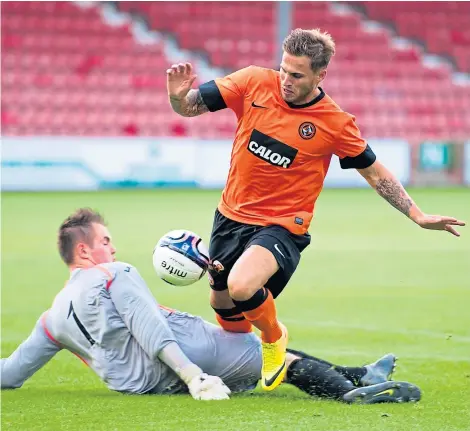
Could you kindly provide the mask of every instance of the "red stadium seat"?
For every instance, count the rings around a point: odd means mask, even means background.
[[[3,134],[12,136],[48,134],[98,136],[190,136],[210,138],[232,137],[236,126],[233,113],[228,110],[205,116],[195,121],[177,116],[168,104],[164,71],[171,61],[166,58],[163,44],[142,45],[135,41],[128,26],[107,26],[96,6],[83,9],[70,2],[2,2],[2,116]],[[422,66],[420,52],[414,48],[398,50],[393,47],[389,33],[382,31],[367,32],[362,26],[360,14],[335,14],[328,2],[293,2],[294,26],[311,28],[313,24],[330,32],[337,43],[337,51],[323,86],[342,108],[355,115],[364,135],[368,137],[430,137],[445,138],[468,135],[470,112],[470,90],[453,84],[447,67],[431,69]],[[146,18],[152,29],[172,34],[181,48],[204,53],[212,65],[234,70],[252,64],[278,68],[275,10],[275,2],[137,2],[118,2],[121,11],[137,13]],[[463,70],[470,70],[470,30],[468,5],[449,2],[445,5],[426,2],[425,13],[412,2],[397,3],[391,2],[368,2],[364,7],[372,18],[395,22],[400,34],[424,40],[428,49],[454,56],[457,65]]]
[[[470,64],[468,51],[470,44],[470,2],[426,2],[405,2],[398,4],[394,2],[359,2],[366,11],[370,18],[381,21],[393,22],[400,36],[418,39],[424,42],[430,53],[453,55],[460,70],[470,72]],[[455,46],[467,47],[466,52],[451,48]]]

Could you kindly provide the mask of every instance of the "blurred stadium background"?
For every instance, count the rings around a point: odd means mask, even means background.
[[[354,114],[364,136],[369,139],[384,141],[384,151],[402,167],[397,173],[406,184],[461,184],[470,182],[468,141],[470,132],[470,2],[251,2],[39,2],[2,2],[2,95],[3,189],[81,188],[92,189],[118,185],[150,185],[180,183],[221,187],[224,183],[231,140],[236,126],[233,113],[227,110],[195,119],[184,119],[173,113],[167,101],[164,70],[174,62],[192,61],[198,75],[198,84],[251,64],[279,68],[280,42],[292,27],[319,27],[330,32],[337,43],[337,51],[323,86],[343,109]],[[110,142],[117,146],[112,155],[114,168],[102,166],[101,160]],[[331,172],[329,184],[350,185],[346,174]],[[195,140],[204,140],[210,143],[196,152]],[[167,146],[168,138],[176,139],[182,146]],[[183,151],[188,159],[178,167]]]
[[[207,301],[208,285],[203,281],[186,289],[172,289],[155,277],[150,254],[158,238],[168,230],[187,227],[208,240],[213,216],[226,177],[236,117],[228,109],[188,120],[175,115],[168,104],[165,85],[167,67],[175,62],[192,61],[198,75],[198,84],[251,64],[279,68],[280,42],[292,27],[320,28],[331,33],[338,46],[323,87],[343,108],[355,115],[362,132],[382,160],[402,181],[425,212],[442,212],[470,221],[470,2],[1,2],[2,241],[2,357],[9,355],[26,336],[68,276],[55,248],[56,229],[65,216],[81,205],[102,210],[110,225],[121,260],[135,263],[161,303],[215,320]],[[195,405],[191,399],[123,397],[112,393],[72,355],[61,353],[18,391],[2,392],[2,429],[42,430],[115,429],[123,430],[174,429],[238,430],[242,429],[403,430],[470,430],[469,354],[470,350],[469,277],[470,247],[468,227],[461,229],[461,239],[419,229],[379,199],[356,172],[342,171],[333,160],[311,229],[313,240],[289,286],[277,302],[280,317],[289,326],[291,346],[345,364],[363,364],[391,350],[401,357],[397,378],[415,382],[423,389],[424,401],[416,406],[399,405],[366,409],[307,399],[299,392],[283,387],[269,395],[257,393],[234,398],[228,405]]]

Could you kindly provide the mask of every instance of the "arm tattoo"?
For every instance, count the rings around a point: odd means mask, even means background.
[[[394,207],[404,214],[409,217],[410,215],[410,210],[413,204],[412,200],[409,197],[406,192],[400,184],[396,181],[392,179],[388,178],[381,178],[377,181],[376,188],[377,193],[390,203]]]
[[[195,116],[200,115],[204,113],[209,112],[209,110],[204,101],[199,90],[190,90],[187,96],[188,106],[189,111]]]
[[[185,117],[192,117],[200,115],[204,113],[209,112],[209,110],[204,101],[199,90],[191,89],[184,100],[170,98],[170,103],[174,111]]]

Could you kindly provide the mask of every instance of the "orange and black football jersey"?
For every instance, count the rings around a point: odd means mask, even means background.
[[[313,215],[315,202],[322,189],[333,153],[339,156],[342,168],[366,168],[375,161],[375,155],[361,137],[353,116],[343,111],[323,92],[311,102],[303,105],[292,105],[281,98],[279,71],[250,66],[225,77],[200,85],[201,96],[211,112],[228,107],[236,113],[238,123],[232,151],[229,175],[218,208],[221,213],[234,221],[257,225],[280,225],[296,234],[306,234]]]

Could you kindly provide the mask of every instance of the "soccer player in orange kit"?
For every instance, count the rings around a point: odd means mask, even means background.
[[[313,215],[315,202],[319,195],[333,154],[339,156],[342,169],[356,169],[379,195],[422,228],[447,231],[454,235],[460,236],[453,226],[465,226],[464,222],[451,217],[425,214],[419,209],[393,174],[377,160],[373,151],[361,136],[353,115],[343,111],[319,86],[327,73],[327,67],[336,49],[330,34],[315,30],[295,29],[283,42],[283,55],[279,71],[253,66],[239,70],[227,76],[201,85],[198,90],[190,88],[196,78],[190,63],[172,65],[167,71],[167,86],[170,103],[174,111],[185,117],[192,117],[226,108],[232,109],[236,113],[238,123],[233,146],[229,175],[215,216],[209,250],[213,265],[209,273],[212,288],[210,301],[221,327],[232,332],[250,332],[253,325],[261,331],[263,351],[262,385],[265,390],[272,390],[281,383],[286,371],[285,358],[288,337],[286,328],[277,320],[274,300],[284,288],[298,265],[301,253],[310,243],[309,226]]]

